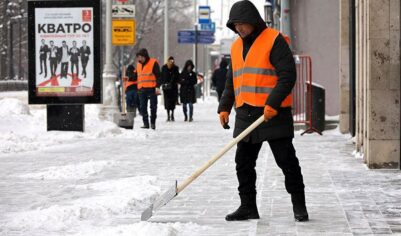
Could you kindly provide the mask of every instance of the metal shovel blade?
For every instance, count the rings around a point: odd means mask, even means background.
[[[141,215],[141,221],[146,221],[153,216],[153,213],[161,207],[165,205],[178,194],[177,191],[177,181],[175,181],[175,185],[171,187],[165,192],[157,198],[153,204],[144,211],[143,212]]]

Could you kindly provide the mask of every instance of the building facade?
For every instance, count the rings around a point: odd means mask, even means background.
[[[369,168],[379,168],[400,169],[400,163],[400,28],[400,0],[340,0],[340,41],[339,62],[340,68],[339,72],[340,88],[340,130],[344,133],[350,132],[355,138],[355,150],[363,155],[364,160]]]

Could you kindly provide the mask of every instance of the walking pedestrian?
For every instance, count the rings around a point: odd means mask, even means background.
[[[178,88],[179,70],[178,66],[175,65],[174,61],[174,57],[170,56],[168,59],[167,63],[162,67],[161,74],[161,82],[163,91],[164,99],[164,104],[165,108],[167,111],[167,121],[175,121],[174,114],[175,107],[177,102]]]
[[[212,84],[216,89],[216,91],[218,95],[218,101],[220,101],[222,94],[224,90],[226,81],[227,69],[228,64],[226,60],[223,58],[222,57],[219,68],[215,70],[212,76]]]
[[[138,60],[137,67],[138,89],[140,101],[140,110],[143,120],[143,125],[141,128],[149,129],[148,128],[156,129],[157,107],[157,97],[160,93],[160,66],[155,58],[150,58],[148,52],[146,48],[141,48],[136,55]],[[148,105],[148,101],[150,101],[150,109],[151,113],[150,118],[150,127],[149,124],[149,117],[147,109]]]
[[[188,121],[188,116],[187,112],[189,107],[189,122],[193,122],[193,104],[196,103],[196,98],[195,87],[194,87],[197,83],[197,75],[194,71],[194,65],[192,61],[193,60],[187,60],[182,71],[180,75],[180,98],[183,108],[184,118],[185,116],[184,121]]]
[[[296,69],[292,53],[284,37],[276,29],[268,28],[251,1],[244,0],[235,3],[231,8],[227,27],[240,36],[231,46],[231,63],[229,67],[226,85],[218,109],[221,125],[229,123],[229,114],[235,102],[236,112],[234,138],[263,114],[266,121],[238,143],[235,157],[237,176],[239,183],[238,191],[241,201],[240,208],[225,217],[227,221],[254,219],[259,218],[256,202],[256,174],[255,167],[259,152],[264,141],[268,141],[277,164],[282,170],[285,177],[285,186],[287,191],[291,196],[295,221],[308,221],[308,215],[305,203],[304,185],[301,170],[292,141],[294,134],[293,121],[291,111],[292,100],[291,91],[296,81]]]

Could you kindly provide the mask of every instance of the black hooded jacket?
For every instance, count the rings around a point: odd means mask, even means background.
[[[227,68],[228,64],[226,60],[224,59],[222,59],[220,63],[220,67],[214,71],[214,72],[212,76],[212,85],[216,87],[216,91],[221,92],[225,91],[224,90],[227,76]]]
[[[282,102],[291,92],[296,80],[296,68],[292,53],[283,36],[280,34],[275,41],[270,54],[270,62],[275,68],[278,79],[276,86],[269,95],[266,104],[270,106],[278,111],[278,115],[269,121],[262,124],[243,140],[246,141],[251,141],[255,143],[261,142],[267,140],[292,137],[294,132],[292,115],[290,107],[282,108],[280,106]],[[254,5],[249,1],[244,0],[235,3],[231,9],[228,22],[227,27],[237,33],[233,23],[247,23],[252,24],[255,28],[254,32],[243,39],[243,58],[245,59],[250,48],[255,40],[266,27],[265,23]],[[234,138],[238,135],[263,114],[264,107],[254,107],[245,103],[244,105],[236,109],[236,117],[234,133]],[[230,112],[235,102],[235,97],[233,85],[232,66],[230,64],[227,76],[226,86],[219,104],[218,112],[225,111]]]
[[[197,76],[196,72],[193,71],[194,67],[192,60],[187,60],[181,72],[179,82],[181,86],[180,87],[180,97],[181,103],[196,103],[196,96],[195,87],[194,87],[197,83]],[[188,66],[192,66],[190,71],[187,70]]]

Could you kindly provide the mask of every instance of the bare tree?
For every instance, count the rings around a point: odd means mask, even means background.
[[[146,47],[153,52],[158,52],[152,56],[159,57],[163,46],[163,33],[164,35],[163,26],[164,12],[163,12],[165,0],[134,0],[133,3],[136,7],[136,44],[132,47],[124,47],[124,65],[134,61],[136,52],[142,47]],[[190,16],[193,2],[192,0],[169,0],[169,5],[170,35],[176,38],[177,26],[181,26],[188,29],[192,24],[192,20]],[[118,65],[119,51],[115,48],[113,55],[115,65]],[[145,46],[143,42],[146,42]]]

